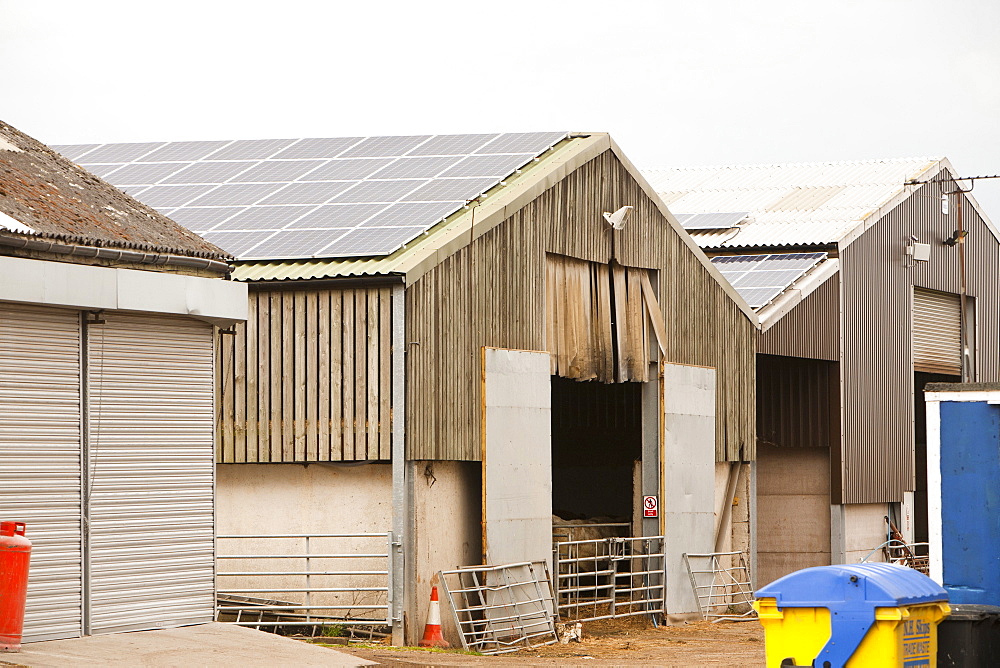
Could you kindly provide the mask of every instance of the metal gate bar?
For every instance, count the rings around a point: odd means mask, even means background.
[[[697,598],[703,617],[714,621],[749,621],[757,618],[752,606],[753,594],[747,562],[743,552],[720,552],[720,553],[690,554],[683,555],[693,590]],[[729,562],[727,566],[723,561]]]
[[[554,567],[553,582],[559,620],[594,620],[635,615],[660,613],[664,610],[665,582],[663,536],[602,539],[558,542],[554,544]]]
[[[550,587],[549,574],[545,562],[524,562],[497,566],[478,566],[439,572],[438,578],[452,609],[454,621],[466,650],[489,654],[509,653],[527,647],[554,644],[557,640],[553,616],[553,599]]]
[[[228,554],[218,548],[217,560],[239,563],[241,567],[235,571],[217,570],[218,579],[244,578],[243,585],[218,586],[217,620],[253,627],[312,625],[389,626],[393,604],[391,584],[392,558],[394,545],[392,532],[382,533],[328,534],[266,534],[217,536],[218,541],[264,541],[268,546],[266,553],[254,554],[245,549]],[[331,570],[329,566],[315,568],[316,560],[348,560],[360,560],[366,567]],[[291,559],[301,562],[288,568],[269,566],[256,571],[251,566],[265,561]],[[299,600],[281,600],[254,598],[250,594],[282,594]],[[364,601],[338,601],[337,594],[360,594]],[[346,544],[344,549],[328,549],[331,542]],[[366,549],[354,551],[359,542],[367,541]],[[386,568],[371,568],[383,560]],[[280,550],[280,545],[289,545],[289,551]],[[316,542],[321,542],[326,549],[319,550]],[[375,545],[385,546],[377,550],[371,549]],[[294,549],[287,541],[295,541]],[[325,602],[317,597],[326,595]]]

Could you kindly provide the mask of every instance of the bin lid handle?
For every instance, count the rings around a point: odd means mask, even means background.
[[[861,605],[847,609],[830,610],[831,636],[817,656],[813,665],[822,668],[843,668],[859,646],[873,624],[875,620],[874,610],[875,606],[859,601]]]

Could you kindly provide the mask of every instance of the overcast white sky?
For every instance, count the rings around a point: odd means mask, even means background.
[[[648,2],[621,0],[557,2],[550,0],[379,2],[214,0],[157,2],[105,0],[0,0],[1,118],[47,143],[555,130],[609,131],[638,166],[756,163],[947,155],[963,175],[1000,173],[1000,3],[995,0],[884,0],[813,2],[798,0]],[[975,190],[994,220],[1000,221],[1000,183],[983,182]]]

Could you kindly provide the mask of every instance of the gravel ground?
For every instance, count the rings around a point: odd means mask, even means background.
[[[394,648],[383,645],[349,646],[335,646],[337,650],[389,666],[545,666],[564,665],[609,666],[725,666],[742,667],[763,666],[765,662],[763,629],[758,622],[722,623],[696,622],[679,626],[654,627],[642,617],[584,623],[584,637],[581,643],[559,644],[497,656],[476,656],[457,651],[432,651],[413,648]]]

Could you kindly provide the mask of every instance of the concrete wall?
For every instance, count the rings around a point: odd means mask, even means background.
[[[482,533],[481,524],[482,486],[481,463],[452,461],[411,461],[406,463],[409,468],[411,511],[410,527],[417,527],[407,547],[408,563],[407,573],[408,589],[413,592],[406,605],[406,631],[408,644],[416,644],[422,635],[428,611],[430,592],[438,571],[482,563]],[[452,613],[446,601],[441,601],[443,629],[446,639],[454,646],[461,646],[452,619]]]
[[[312,464],[217,464],[216,509],[218,535],[286,534],[387,533],[392,526],[391,469],[389,464],[350,465]],[[305,560],[283,559],[249,561],[220,559],[218,563],[218,590],[249,588],[305,588],[304,576],[227,577],[223,573],[230,571],[304,570]],[[295,554],[304,552],[305,539],[219,539],[217,554]],[[350,613],[354,616],[383,616],[386,612],[366,610],[363,605],[386,605],[386,594],[379,592],[351,592],[342,594],[312,595],[312,605],[360,605]],[[310,538],[312,553],[385,552],[386,537],[331,539]],[[379,570],[387,568],[383,559],[311,559],[310,570]],[[311,587],[379,587],[386,585],[382,576],[311,576]],[[302,602],[305,594],[290,591],[249,594],[255,597]]]
[[[757,587],[765,585],[784,575],[803,568],[831,564],[830,475],[829,449],[825,448],[782,448],[760,445],[758,450],[757,473]]]
[[[848,504],[843,506],[843,519],[844,563],[856,563],[860,561],[886,540],[887,526],[884,519],[889,513],[889,505],[884,503],[874,504]],[[883,561],[881,550],[869,557],[869,561]]]

